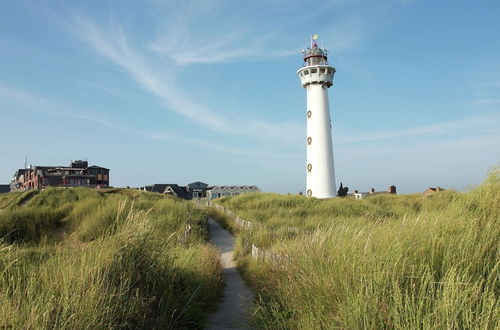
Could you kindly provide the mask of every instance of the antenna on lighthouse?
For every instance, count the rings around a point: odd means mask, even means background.
[[[318,39],[318,34],[314,33],[311,36],[311,48],[316,48],[317,46],[316,40]]]

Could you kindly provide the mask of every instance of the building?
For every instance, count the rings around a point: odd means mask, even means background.
[[[190,197],[191,198],[203,198],[207,197],[207,192],[208,184],[201,182],[197,181],[199,182],[194,182],[187,185],[186,187],[187,193]]]
[[[358,192],[356,189],[354,193],[353,194],[354,198],[360,200],[365,198],[365,197],[369,196],[369,193],[367,192]]]
[[[387,191],[375,191],[374,187],[373,189],[372,187],[369,192],[360,192],[357,190],[354,191],[353,195],[355,198],[360,200],[370,196],[385,194],[395,194],[397,193],[395,184],[388,187]]]
[[[109,174],[110,170],[106,168],[94,165],[89,167],[87,161],[78,160],[71,162],[70,166],[32,166],[28,169],[18,169],[14,175],[10,185],[11,191],[21,191],[31,189],[43,189],[49,187],[76,187],[80,186],[91,187],[100,187],[102,188],[109,187]]]
[[[332,198],[336,196],[336,192],[331,124],[328,95],[328,88],[333,85],[333,78],[336,71],[334,67],[330,66],[327,60],[327,50],[319,47],[316,42],[317,35],[313,35],[311,42],[311,47],[303,51],[304,66],[297,71],[301,81],[302,87],[306,88],[307,96],[307,107],[306,111],[307,129],[307,137],[306,142],[307,154],[306,177],[307,184],[306,193],[307,197],[326,198]]]
[[[256,186],[231,186],[224,185],[220,186],[212,186],[208,188],[207,193],[207,199],[214,199],[222,197],[231,196],[235,196],[246,193],[256,192],[260,192],[260,189]]]
[[[0,194],[2,193],[6,193],[10,192],[10,185],[8,184],[0,184]]]
[[[432,195],[436,193],[437,193],[446,190],[438,186],[436,187],[430,187],[426,189],[423,193],[423,195],[428,196],[428,195]]]
[[[139,188],[139,190],[152,192],[169,195],[185,199],[190,199],[185,188],[180,186],[176,184],[154,184],[152,185],[146,186]]]
[[[260,189],[256,186],[231,186],[227,185],[219,186],[209,186],[205,183],[197,181],[197,182],[190,183],[185,186],[180,186],[176,184],[156,184],[140,187],[139,190],[153,192],[170,195],[189,200],[193,199],[202,198],[214,199],[227,196],[236,196],[245,193],[256,192],[260,192]]]

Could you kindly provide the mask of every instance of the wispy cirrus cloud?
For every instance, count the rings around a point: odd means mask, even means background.
[[[150,139],[159,139],[158,135],[149,131],[138,129],[118,123],[101,114],[82,109],[62,103],[56,100],[40,96],[26,91],[0,84],[0,96],[4,102],[13,103],[36,111],[40,111],[48,114],[67,117],[94,123],[104,126],[116,129]],[[176,135],[172,134],[165,134],[160,137],[166,140],[176,138]]]
[[[158,74],[145,59],[131,48],[125,35],[120,27],[115,24],[112,29],[106,31],[101,29],[95,24],[79,16],[76,21],[78,27],[77,34],[100,55],[106,58],[116,65],[121,67],[139,83],[142,88],[152,93],[165,102],[169,109],[179,114],[195,121],[202,125],[215,129],[225,129],[226,125],[225,121],[212,111],[208,109],[205,109],[196,104],[187,101],[183,94],[171,83],[162,78]]]
[[[175,83],[175,72],[164,68],[159,69],[159,65],[155,64],[145,50],[138,47],[131,47],[123,30],[118,24],[112,24],[111,28],[107,29],[102,28],[97,24],[82,17],[76,17],[77,27],[75,32],[95,52],[121,68],[137,82],[141,88],[152,94],[161,100],[165,108],[206,128],[220,133],[249,136],[262,140],[271,138],[282,146],[290,145],[290,136],[298,129],[298,125],[292,122],[284,122],[274,123],[248,118],[242,120],[238,118],[228,118],[219,114],[208,107],[193,101],[193,97],[178,87]],[[292,144],[297,142],[292,140]]]
[[[273,20],[269,20],[262,24],[245,24],[245,18],[240,16],[244,11],[239,10],[229,3],[223,3],[219,1],[205,2],[201,5],[199,1],[186,1],[179,5],[175,16],[170,18],[170,24],[164,24],[158,27],[158,37],[149,44],[149,48],[161,56],[172,60],[179,65],[200,64],[252,60],[265,58],[269,59],[293,55],[298,51],[289,44],[277,45],[276,41],[289,38],[285,38],[284,27],[276,25]],[[204,22],[204,29],[199,29],[200,22]],[[272,11],[273,4],[267,9]],[[281,4],[275,5],[284,8]]]
[[[412,127],[406,128],[401,130],[383,131],[366,134],[352,135],[344,135],[339,132],[339,138],[335,141],[341,144],[347,144],[399,138],[426,136],[452,136],[466,132],[482,132],[490,135],[497,134],[500,136],[500,115],[494,114],[483,115],[483,116],[468,118],[422,126]]]
[[[36,94],[23,90],[0,84],[0,103],[6,103],[28,108],[34,111],[46,113],[50,115],[65,117],[97,124],[106,127],[147,139],[155,141],[166,141],[198,146],[204,149],[226,154],[235,155],[240,157],[260,160],[297,159],[297,154],[286,152],[277,153],[273,150],[269,149],[255,148],[234,148],[204,139],[199,139],[185,136],[181,133],[173,132],[168,133],[135,128],[129,125],[124,125],[101,114],[84,109],[79,108],[50,98],[40,96]]]
[[[240,4],[225,5],[220,1],[203,2],[195,1],[185,1],[178,6],[176,15],[168,18],[169,24],[159,25],[157,38],[149,43],[149,49],[161,56],[173,60],[175,64],[182,65],[201,64],[240,61],[270,60],[290,56],[296,56],[300,50],[307,45],[307,35],[317,31],[337,54],[358,47],[367,36],[373,32],[373,27],[369,28],[366,24],[370,19],[369,13],[364,14],[345,14],[330,20],[328,25],[317,27],[321,30],[304,30],[321,15],[331,11],[335,7],[360,2],[356,0],[337,0],[315,4],[313,11],[310,4],[298,1],[294,2],[287,1],[285,6],[281,1],[268,1],[265,12],[249,21],[247,10],[238,8]],[[284,15],[287,17],[287,23],[271,18]],[[206,21],[209,16],[214,20],[206,22],[203,30],[199,29],[200,22]]]
[[[236,61],[241,61],[247,59],[268,59],[283,57],[297,54],[297,49],[273,49],[268,47],[268,41],[274,37],[275,33],[270,31],[268,34],[261,35],[257,38],[252,38],[249,42],[247,37],[243,31],[235,31],[221,36],[212,40],[198,40],[194,42],[186,37],[182,38],[177,37],[177,33],[184,35],[188,34],[178,31],[175,36],[163,37],[151,43],[150,48],[154,51],[163,56],[167,56],[178,64],[183,65],[203,63],[214,63]],[[242,40],[246,41],[245,45],[241,45]]]

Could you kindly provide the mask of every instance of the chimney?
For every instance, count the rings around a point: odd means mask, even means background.
[[[442,187],[437,186],[436,188],[436,192],[440,192],[441,188]]]

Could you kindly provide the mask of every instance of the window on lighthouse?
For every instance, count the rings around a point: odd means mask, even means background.
[[[312,165],[310,164],[308,164],[307,167],[308,172],[311,172],[312,168]]]
[[[310,118],[311,118],[312,114],[313,113],[309,110],[308,112],[307,110],[307,117]]]

